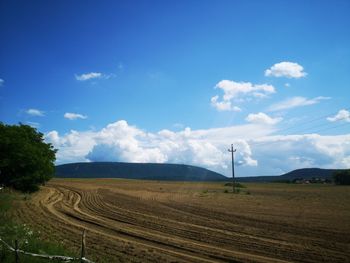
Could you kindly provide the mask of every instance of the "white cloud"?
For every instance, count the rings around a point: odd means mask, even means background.
[[[251,95],[253,95],[253,97],[263,99],[263,98],[267,98],[269,96],[267,94],[259,92],[255,92]]]
[[[249,114],[246,118],[245,120],[249,122],[254,123],[263,124],[272,125],[276,124],[282,120],[284,118],[279,117],[275,118],[273,118],[264,113],[260,112],[256,114]]]
[[[350,122],[350,112],[344,109],[340,110],[339,111],[336,115],[332,117],[328,117],[327,120],[333,122],[343,120],[347,122]]]
[[[229,100],[233,98],[237,97],[240,95],[256,95],[256,92],[259,92],[263,94],[267,94],[274,93],[275,91],[274,87],[272,85],[264,84],[257,84],[255,85],[249,82],[237,82],[229,80],[223,80],[216,84],[215,88],[223,89],[224,93],[224,100]]]
[[[31,108],[31,109],[26,110],[26,113],[32,116],[44,116],[45,114],[45,112],[40,110]]]
[[[102,73],[96,72],[89,72],[91,73],[87,73],[79,75],[75,75],[76,80],[80,81],[84,81],[92,79],[98,79],[103,77],[104,75]]]
[[[109,161],[175,163],[181,163],[197,165],[230,175],[230,156],[227,149],[232,142],[237,150],[235,157],[238,176],[251,175],[259,175],[278,174],[298,168],[311,167],[336,168],[348,168],[350,164],[350,135],[324,136],[313,134],[280,136],[271,134],[277,131],[271,125],[251,124],[203,130],[193,130],[186,128],[178,132],[167,130],[162,130],[156,133],[149,133],[129,124],[122,120],[110,124],[98,131],[86,131],[82,132],[72,131],[64,135],[59,135],[57,131],[52,131],[46,134],[46,141],[50,142],[59,150],[57,154],[57,162],[62,163],[82,161]]]
[[[68,133],[61,137],[57,131],[53,130],[46,134],[45,137],[46,141],[52,143],[54,147],[58,150],[56,157],[58,163],[81,162],[88,162],[89,160],[85,157],[88,152],[92,149],[95,144],[94,133],[88,131],[84,132],[80,132],[72,130]]]
[[[256,98],[266,98],[270,94],[275,93],[275,89],[272,85],[264,84],[257,84],[255,85],[249,82],[237,82],[229,80],[222,80],[216,84],[215,89],[221,89],[224,93],[221,100],[219,95],[213,96],[211,99],[211,105],[215,108],[220,111],[241,111],[241,109],[237,106],[232,105],[233,102],[243,101],[247,99]]]
[[[86,116],[81,114],[75,113],[70,113],[68,112],[64,114],[64,118],[71,120],[81,119],[85,119],[88,117]]]
[[[91,73],[87,73],[79,75],[75,74],[75,76],[76,80],[81,81],[85,81],[95,79],[108,79],[113,78],[117,76],[115,73],[103,74],[105,73],[95,72],[89,72]]]
[[[269,107],[269,111],[277,111],[284,110],[297,107],[306,106],[316,104],[320,102],[322,100],[330,99],[330,97],[324,97],[320,96],[312,99],[308,99],[304,97],[295,97],[289,98],[285,100],[272,105]]]
[[[331,136],[323,136],[316,134],[302,134],[304,135],[269,136],[251,141],[249,142],[254,158],[258,160],[260,165],[260,169],[264,170],[264,174],[280,174],[294,169],[311,167],[330,168],[348,168],[350,159],[350,134]]]
[[[219,111],[234,111],[238,112],[242,109],[237,106],[233,106],[231,105],[231,101],[218,101],[219,97],[217,94],[216,96],[212,97],[211,100],[211,105]]]
[[[265,76],[281,77],[294,78],[299,78],[303,77],[307,75],[307,73],[303,71],[304,69],[302,66],[297,63],[289,62],[281,62],[275,64],[269,69],[265,70]]]
[[[148,133],[134,126],[129,125],[126,121],[122,120],[110,124],[98,131],[90,131],[82,132],[72,131],[67,134],[60,136],[57,131],[52,131],[46,134],[46,140],[59,149],[57,156],[58,163],[81,161],[121,161],[130,162],[183,163],[197,165],[220,171],[226,172],[231,157],[227,154],[227,142],[233,142],[239,151],[236,156],[237,162],[242,166],[253,166],[257,165],[257,161],[253,157],[249,145],[246,143],[245,138],[257,137],[265,136],[274,130],[269,127],[264,127],[260,125],[252,124],[222,128],[203,130],[198,130],[192,131],[189,127],[177,132],[166,130],[162,130],[157,133]]]
[[[49,132],[45,135],[45,139],[52,143],[54,145],[58,145],[56,146],[60,145],[60,139],[59,135],[57,131],[54,130]]]
[[[5,81],[4,80],[0,78],[0,87],[3,86]]]

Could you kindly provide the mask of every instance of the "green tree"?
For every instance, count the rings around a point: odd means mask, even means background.
[[[335,183],[341,185],[350,185],[350,169],[346,169],[348,170],[343,170],[334,172],[333,177]]]
[[[52,178],[54,171],[54,164],[56,151],[50,143],[45,143],[44,141],[43,134],[30,126],[21,124],[17,125],[7,125],[0,122],[0,184],[3,184],[25,192],[32,192],[38,190],[40,185]]]

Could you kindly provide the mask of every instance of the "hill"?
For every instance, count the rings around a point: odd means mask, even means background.
[[[242,182],[264,182],[285,181],[292,181],[295,179],[301,178],[307,180],[309,180],[313,178],[326,179],[332,180],[332,176],[333,172],[334,172],[341,169],[331,169],[309,168],[304,168],[302,169],[297,169],[279,176],[266,176],[244,177],[239,177],[238,176],[237,181]]]
[[[182,181],[228,181],[227,177],[215,172],[202,168],[194,166],[179,164],[140,163],[107,162],[92,162],[90,163],[73,163],[60,165],[56,166],[55,173],[55,177],[62,178],[114,178],[137,179],[159,180]]]

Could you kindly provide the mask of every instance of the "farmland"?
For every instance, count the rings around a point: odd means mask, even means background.
[[[222,183],[167,182],[113,179],[53,179],[37,193],[33,194],[30,199],[19,201],[14,217],[40,231],[43,238],[55,240],[74,251],[79,251],[81,230],[87,228],[87,257],[99,262],[330,262],[350,262],[350,188],[330,185],[255,184],[250,183],[238,194],[226,193],[231,189]]]

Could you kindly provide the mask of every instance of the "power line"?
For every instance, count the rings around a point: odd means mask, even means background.
[[[251,144],[247,143],[249,144],[250,147],[255,146],[261,146],[269,144],[273,144],[281,142],[279,139],[278,141],[266,142],[268,141],[253,143],[249,143]],[[323,128],[325,129],[323,129],[314,131],[314,133],[319,133],[319,132],[328,130],[337,128],[345,126],[350,124],[350,123],[344,123],[339,125]],[[276,136],[280,136],[282,135],[278,135]]]
[[[348,123],[344,123],[336,126],[330,127],[317,131],[318,132],[327,130],[337,128],[348,125],[350,124],[348,121]]]
[[[319,120],[323,120],[327,118],[328,117],[330,117],[338,113],[340,111],[335,111],[337,112],[332,112],[334,113],[324,115],[310,120],[302,123],[300,123],[294,126],[288,127],[277,131],[279,132],[283,132],[288,130],[292,130],[296,128],[300,128],[300,126],[305,126],[303,125],[309,124],[315,122]],[[350,110],[350,107],[346,108],[343,110]]]
[[[350,123],[347,123],[335,126],[331,123],[322,123],[315,126],[309,127],[308,127],[305,129],[297,130],[293,132],[304,133],[309,130],[313,131],[313,133],[317,133],[323,131],[332,129],[348,125]],[[331,116],[335,115],[337,112],[325,115],[318,117],[307,122],[302,123],[297,126],[293,127],[289,127],[278,131],[279,132],[289,130],[296,128],[299,128],[299,126],[304,126],[302,125],[308,124],[314,122],[318,120],[324,119]],[[274,143],[278,142],[279,141],[275,141],[273,142],[260,142],[253,143],[255,142],[248,144],[251,146],[260,146],[265,144]],[[318,130],[314,130],[315,128],[324,127],[325,125],[326,127],[326,128]],[[338,120],[343,120],[347,118],[345,117],[341,118]],[[345,109],[346,110],[350,109],[350,107]],[[333,125],[332,126],[328,127],[329,125]]]

